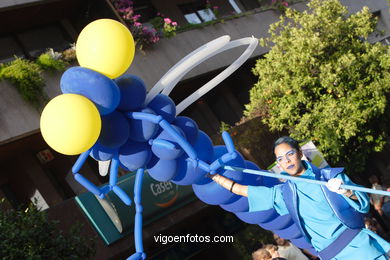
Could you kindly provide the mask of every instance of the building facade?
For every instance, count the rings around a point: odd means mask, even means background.
[[[0,198],[6,198],[14,208],[36,199],[39,206],[48,211],[50,217],[61,220],[64,229],[77,220],[86,224],[85,234],[93,236],[98,233],[73,198],[86,192],[73,179],[71,168],[77,157],[61,155],[53,150],[44,142],[39,129],[40,110],[23,100],[11,82],[1,80],[0,88]],[[50,0],[9,0],[0,2],[0,51],[0,63],[14,61],[15,56],[30,59],[34,59],[48,48],[52,48],[56,51],[63,51],[75,42],[82,28],[95,19],[110,18],[124,22],[109,0],[105,1]],[[127,72],[138,76],[144,80],[148,90],[174,65],[182,58],[202,45],[223,35],[229,35],[232,40],[253,36],[257,38],[266,37],[269,25],[277,21],[281,13],[274,9],[264,10],[264,6],[272,1],[238,0],[224,1],[210,1],[213,6],[217,6],[220,17],[226,17],[225,21],[203,27],[186,30],[169,39],[162,39],[155,45],[143,51],[137,50],[133,62]],[[250,71],[256,60],[266,53],[268,49],[258,46],[248,61],[232,75],[211,92],[200,99],[185,110],[182,114],[193,118],[202,130],[211,136],[217,134],[222,122],[233,125],[240,120],[244,106],[249,100],[249,90],[257,80]],[[195,232],[196,226],[188,228],[188,223],[207,223],[216,232],[224,230],[224,225],[218,225],[212,215],[223,217],[222,210],[210,207],[197,200],[189,200],[180,207],[148,224],[144,231],[146,250],[157,256],[168,250],[167,246],[159,245],[153,242],[153,236],[160,233]],[[150,0],[148,1],[134,1],[134,10],[146,19],[151,18],[159,12],[181,25],[203,23],[217,18],[209,12],[205,1],[184,0],[164,1]],[[171,95],[176,104],[214,77],[241,55],[246,46],[221,53],[196,67],[180,81]],[[374,35],[369,40],[373,42],[380,41],[389,45],[390,29],[390,16],[387,0],[342,0],[351,12],[356,12],[366,5],[378,18],[378,30],[382,33]],[[128,255],[132,248],[133,238],[129,234],[109,246],[98,238],[96,259],[116,259]],[[44,72],[45,85],[44,91],[50,99],[60,94],[59,82],[62,72]],[[81,172],[95,184],[102,185],[108,181],[107,177],[99,176],[97,165],[93,159],[88,159]],[[217,257],[223,255],[228,259],[234,259],[234,252],[225,252],[216,246],[213,251]],[[303,11],[306,7],[306,2],[297,2],[290,7]],[[202,249],[187,254],[197,253],[201,255]]]

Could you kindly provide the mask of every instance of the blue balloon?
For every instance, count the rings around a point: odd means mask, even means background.
[[[294,222],[293,224],[286,228],[281,230],[276,230],[273,232],[279,236],[279,237],[290,240],[292,239],[296,239],[302,237],[302,234]]]
[[[137,142],[130,140],[128,140],[119,150],[119,159],[120,163],[124,165],[129,171],[134,171],[138,169],[138,168],[142,168],[145,167],[150,160],[152,154],[149,145],[145,142]]]
[[[284,229],[288,227],[292,224],[294,223],[290,215],[291,214],[285,214],[287,215],[279,216],[267,222],[259,223],[260,226],[265,229],[274,231]]]
[[[131,172],[130,170],[119,161],[119,167],[120,167],[126,171],[130,171]]]
[[[152,150],[155,155],[161,159],[166,160],[171,160],[176,159],[182,155],[184,151],[183,150],[176,140],[167,130],[164,130],[156,137],[155,141],[162,140],[173,146],[170,148],[164,145],[158,145],[154,143],[152,145]],[[179,134],[183,139],[185,139],[185,135],[179,127],[172,125],[172,126]]]
[[[193,145],[193,147],[197,153],[199,159],[200,159],[208,163],[212,162],[215,157],[214,154],[214,148],[212,142],[212,141],[208,135],[204,132],[200,130],[199,130],[197,139]]]
[[[144,106],[144,102],[146,97],[146,88],[145,84],[142,79],[134,75],[127,74],[113,80],[115,81],[120,90],[120,102],[117,110],[126,111],[135,111],[140,109]]]
[[[175,118],[176,116],[176,108],[175,104],[172,99],[167,96],[163,94],[157,94],[151,101],[147,106],[148,107],[152,109],[156,114],[160,115],[166,120],[171,123]]]
[[[246,212],[236,212],[235,214],[238,218],[247,223],[252,224],[258,224],[262,222],[269,221],[279,216],[279,215],[274,209],[271,209],[262,211]]]
[[[192,163],[192,162],[185,160],[189,157],[185,155],[184,155],[177,160],[178,166],[176,176],[170,181],[178,185],[190,185],[196,183],[201,183],[205,178],[207,182],[210,182],[208,177],[206,177],[207,172],[198,167],[194,167]]]
[[[101,117],[102,121],[102,126],[100,134],[98,140],[101,145],[108,148],[117,148],[121,146],[128,140],[130,132],[129,121],[123,114],[117,111],[115,111],[107,115]]]
[[[237,152],[238,156],[234,159],[225,164],[231,166],[239,167],[243,168],[245,165],[245,161],[241,154]],[[216,145],[218,146],[214,146],[214,156],[213,160],[220,158],[220,157],[228,152],[226,146],[220,145]],[[222,168],[221,168],[217,170],[217,172],[222,174],[225,170]],[[237,172],[235,171],[226,171],[228,172],[232,172],[237,174]]]
[[[189,157],[184,153],[178,160],[178,170],[176,176],[172,180],[173,183],[180,185],[203,184],[211,182],[211,179],[204,176],[208,173],[198,167],[194,168],[193,164],[185,159]],[[197,154],[198,158],[206,162],[210,162],[214,156],[214,151],[211,139],[202,131],[199,131],[198,137],[193,145],[193,147]]]
[[[93,147],[90,153],[90,156],[96,160],[101,161],[107,161],[112,159],[116,151],[116,149],[108,148],[103,146],[97,141]]]
[[[246,197],[240,197],[238,200],[231,203],[225,204],[220,205],[221,208],[230,212],[247,212],[249,209],[248,198]],[[236,182],[243,185],[249,185],[258,186],[262,184],[262,176],[245,173],[243,173],[243,178],[240,182]],[[258,170],[259,170],[259,167],[255,164],[249,161],[245,161],[245,168],[249,169]]]
[[[213,181],[206,184],[199,185],[195,184],[192,185],[195,195],[200,199],[206,203],[211,205],[226,204],[231,203],[241,198],[237,195],[224,188],[218,184]],[[234,181],[239,182],[243,180],[243,173],[241,172],[231,171],[220,169],[216,171],[223,176]],[[243,167],[245,163],[243,158],[238,152],[238,156],[233,160],[225,164],[231,166]],[[214,160],[219,159],[219,157],[228,152],[225,146],[214,146]]]
[[[192,186],[194,192],[197,197],[204,202],[211,205],[215,205],[227,203],[232,199],[237,197],[238,196],[225,189],[218,184],[213,181],[208,183],[200,185],[194,184]]]
[[[159,126],[149,121],[132,119],[129,119],[130,132],[129,139],[139,142],[146,142],[156,134],[159,128]],[[145,108],[140,111],[142,112],[151,114],[155,114],[154,111],[149,108]]]
[[[153,179],[163,182],[171,180],[175,175],[177,170],[177,161],[175,160],[164,160],[160,159],[155,156],[154,155],[147,166],[147,171]]]
[[[263,185],[263,176],[259,175],[252,174],[248,173],[244,173],[244,179],[242,184],[245,185],[249,185],[258,186]],[[247,169],[256,170],[260,170],[260,168],[254,163],[250,161],[246,160],[245,163],[245,168]]]
[[[278,178],[274,178],[263,176],[263,185],[267,187],[272,187],[274,186],[282,183]]]
[[[240,197],[238,200],[228,204],[221,204],[220,207],[225,210],[227,211],[236,213],[237,212],[247,212],[249,209],[248,197]]]
[[[98,72],[82,67],[71,67],[63,73],[60,81],[60,85],[61,89],[64,94],[69,93],[77,94],[82,95],[88,98],[96,105],[98,110],[101,115],[106,115],[114,111],[118,107],[120,100],[120,91],[118,87],[113,80]]]
[[[199,130],[198,126],[195,121],[189,118],[190,117],[181,116],[177,116],[175,120],[174,119],[173,124],[179,127],[184,133],[188,142],[191,144],[192,144],[197,140],[198,134],[198,130]]]

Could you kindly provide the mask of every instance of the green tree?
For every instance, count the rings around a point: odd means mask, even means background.
[[[284,17],[270,26],[270,37],[259,41],[264,46],[272,46],[264,59],[259,59],[252,71],[260,78],[250,93],[250,102],[246,107],[245,115],[250,118],[260,114],[272,130],[288,130],[293,137],[302,140],[314,140],[326,157],[334,166],[343,164],[351,173],[362,171],[369,154],[373,152],[382,150],[389,132],[389,113],[387,105],[390,87],[390,48],[379,43],[372,44],[367,41],[368,35],[375,29],[376,21],[366,6],[358,13],[349,15],[346,8],[337,0],[313,0],[308,5],[308,10],[300,12],[288,8]]]
[[[94,244],[92,239],[87,239],[80,236],[81,225],[77,224],[72,227],[68,234],[59,231],[54,221],[47,219],[45,212],[41,212],[32,204],[25,210],[7,210],[4,206],[4,201],[0,201],[0,255],[2,260],[38,259],[61,259],[72,260],[87,259],[94,254]]]

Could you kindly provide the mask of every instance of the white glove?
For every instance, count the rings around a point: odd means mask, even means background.
[[[345,195],[348,191],[348,190],[340,188],[341,185],[345,183],[340,179],[336,178],[331,178],[327,183],[326,185],[329,190],[333,192],[335,192],[339,194],[343,194]]]

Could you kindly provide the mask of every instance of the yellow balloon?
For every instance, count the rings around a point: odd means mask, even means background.
[[[128,69],[134,57],[135,47],[133,38],[128,28],[120,22],[110,19],[99,19],[89,24],[83,29],[78,37],[76,44],[76,55],[80,66],[94,70],[103,74],[112,79],[120,76]]]
[[[68,155],[75,155],[80,154],[86,151],[94,145],[100,134],[101,126],[101,120],[100,115],[95,105],[90,100],[83,96],[75,94],[62,94],[52,99],[45,107],[41,115],[40,124],[41,132],[44,139],[51,148],[60,153]]]

